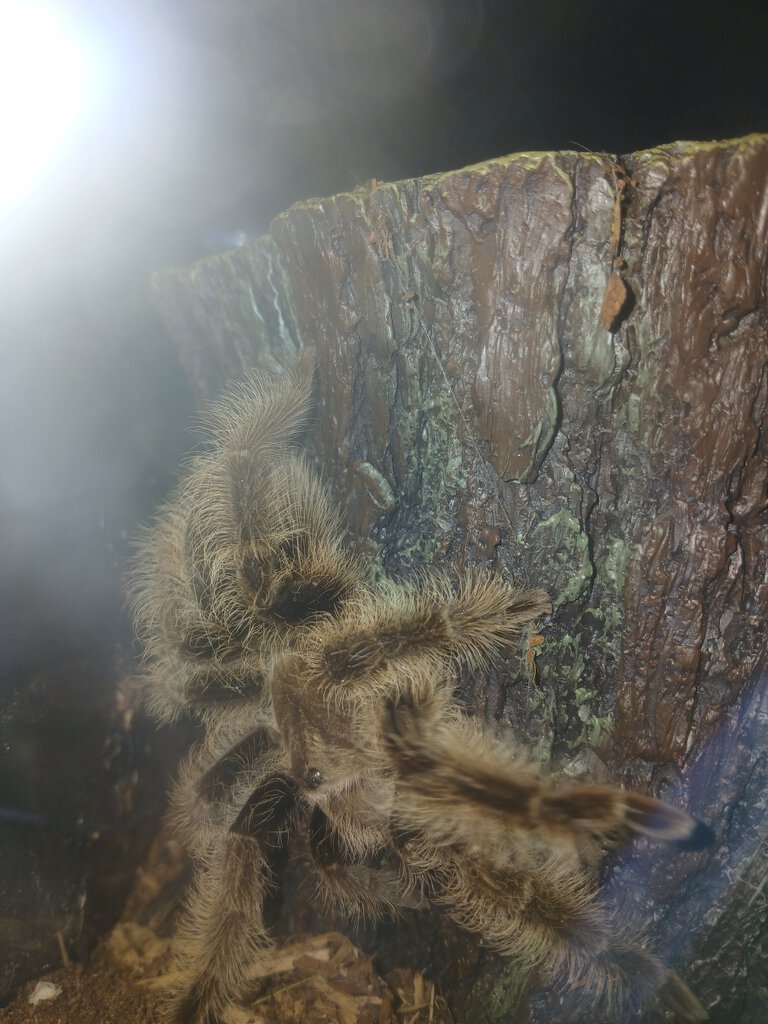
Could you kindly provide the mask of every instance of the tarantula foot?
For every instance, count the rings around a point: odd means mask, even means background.
[[[163,1008],[160,1018],[162,1024],[263,1024],[263,1018],[242,1003],[224,999],[217,987],[204,983],[190,983],[189,971],[173,975],[170,997]],[[179,974],[183,975],[186,987],[181,988]]]
[[[675,848],[686,851],[698,851],[711,848],[716,845],[717,839],[716,835],[713,829],[701,821],[694,819],[694,826],[690,835],[674,842]]]
[[[666,982],[660,994],[661,1004],[681,1020],[691,1024],[708,1020],[709,1015],[696,997],[678,975],[670,970]]]
[[[628,792],[624,794],[625,808],[625,823],[630,830],[657,839],[675,842],[687,842],[702,829],[707,829],[685,812],[671,805],[640,793]]]
[[[220,1017],[207,1008],[207,996],[194,983],[190,984],[190,977],[189,972],[184,971],[175,976],[172,983],[169,987],[167,1000],[161,1012],[160,1018],[163,1024],[223,1024]]]

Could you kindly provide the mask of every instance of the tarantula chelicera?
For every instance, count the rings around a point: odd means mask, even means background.
[[[460,925],[481,935],[488,946],[537,970],[542,979],[578,987],[583,1001],[612,1014],[659,997],[686,1020],[705,1019],[700,1005],[678,977],[616,926],[594,890],[595,845],[609,835],[637,833],[664,840],[686,839],[697,825],[686,813],[648,796],[597,785],[550,786],[521,753],[469,721],[452,693],[458,666],[479,670],[495,653],[518,643],[527,627],[551,608],[545,591],[513,587],[496,575],[424,573],[409,582],[375,582],[367,565],[345,548],[341,519],[296,441],[310,398],[312,369],[305,363],[279,377],[253,374],[227,394],[211,415],[211,445],[192,459],[188,475],[145,538],[133,575],[132,604],[150,678],[149,705],[155,717],[166,722],[189,710],[203,722],[206,737],[189,754],[172,797],[172,816],[196,863],[196,882],[175,943],[184,983],[169,1003],[169,1017],[178,1024],[217,1024],[240,993],[249,966],[269,942],[263,920],[263,897],[273,883],[272,860],[292,829],[305,827],[320,880],[320,896],[351,914],[376,914],[421,900],[443,906]]]

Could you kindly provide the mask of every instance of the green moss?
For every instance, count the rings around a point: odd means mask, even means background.
[[[628,569],[632,556],[640,557],[640,545],[629,545],[621,537],[615,536],[607,543],[604,555],[596,564],[595,587],[602,597],[599,611],[602,615],[604,623],[603,633],[613,636],[623,632],[622,597],[625,588]]]
[[[593,714],[591,710],[591,702],[600,697],[597,691],[576,686],[574,694],[577,716],[582,725],[581,730],[578,735],[568,740],[567,744],[570,749],[579,749],[586,746],[593,750],[601,745],[604,740],[609,736],[613,727],[613,718],[611,714],[603,715]]]
[[[555,694],[551,686],[538,686],[530,689],[527,701],[527,708],[531,722],[535,724],[536,734],[529,727],[528,732],[529,737],[528,748],[532,762],[547,767],[552,764],[555,720],[556,716],[556,705]]]
[[[553,587],[556,593],[555,608],[577,601],[589,591],[594,575],[594,567],[591,560],[588,538],[579,520],[568,507],[564,507],[539,524],[532,530],[530,542],[532,546],[548,552],[551,561],[550,566],[553,571]]]
[[[400,547],[400,556],[412,565],[430,564],[445,546],[447,537],[454,531],[455,522],[451,507],[466,490],[466,479],[463,469],[462,449],[456,424],[457,412],[455,397],[440,375],[435,375],[429,384],[415,371],[415,367],[409,367],[410,372],[406,372],[407,384],[397,411],[398,432],[403,439],[413,440],[402,445],[403,479],[419,492],[406,503],[417,515],[409,517],[404,545]]]

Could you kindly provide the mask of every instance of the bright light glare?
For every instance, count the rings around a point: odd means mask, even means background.
[[[22,0],[0,0],[0,208],[9,206],[34,185],[84,110],[88,80],[88,59],[60,13],[50,6]]]

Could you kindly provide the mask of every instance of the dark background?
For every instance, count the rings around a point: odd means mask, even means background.
[[[274,215],[300,199],[350,190],[373,178],[391,180],[455,168],[519,150],[576,148],[623,153],[681,139],[726,138],[768,129],[768,5],[763,0],[723,3],[560,0],[198,0],[58,4],[99,53],[107,72],[84,122],[40,181],[0,221],[0,602],[0,894],[8,955],[20,965],[6,989],[56,954],[37,938],[61,932],[77,952],[108,919],[120,902],[88,875],[133,853],[159,811],[165,779],[144,799],[137,789],[125,808],[114,791],[132,777],[152,742],[115,703],[116,681],[130,668],[131,640],[120,587],[131,536],[172,482],[180,456],[191,444],[192,401],[149,299],[149,277],[155,269],[198,259],[265,231]],[[10,917],[26,920],[24,935],[8,931]],[[13,139],[2,138],[3,160],[14,159]]]

